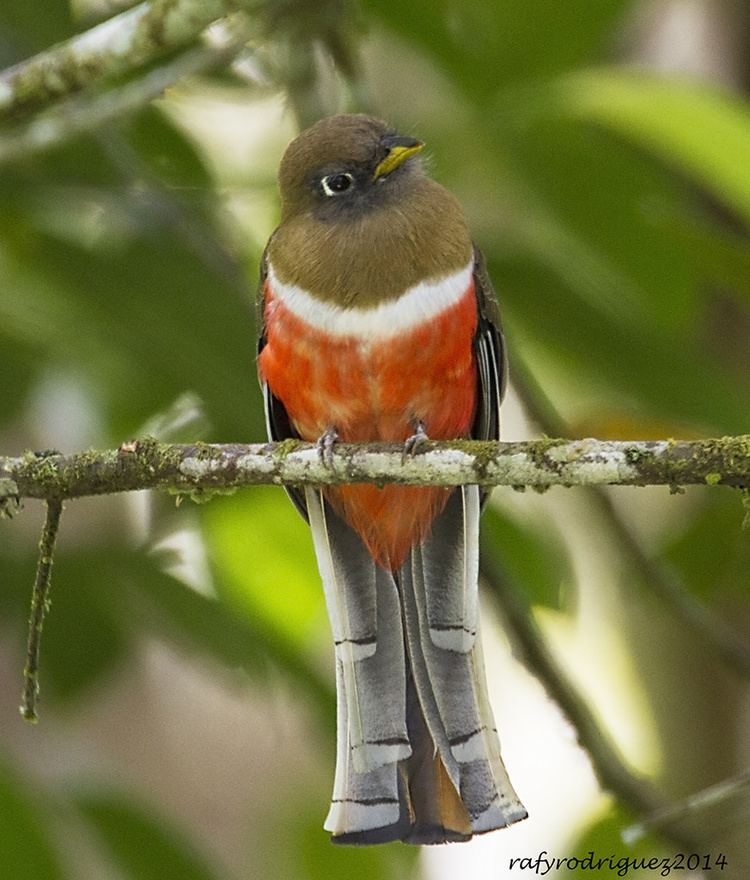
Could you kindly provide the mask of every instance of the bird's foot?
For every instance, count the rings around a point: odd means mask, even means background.
[[[404,444],[402,455],[402,464],[408,456],[413,456],[417,452],[419,447],[425,442],[429,440],[424,424],[421,420],[416,420],[414,423],[415,432],[407,438]]]
[[[331,426],[317,439],[316,445],[320,461],[326,466],[331,469],[333,468],[333,450],[336,444],[339,440],[339,435],[335,427]]]

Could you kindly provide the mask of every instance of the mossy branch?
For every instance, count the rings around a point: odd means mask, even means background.
[[[120,86],[99,91],[92,95],[79,95],[56,104],[32,116],[30,120],[6,133],[0,141],[0,164],[8,163],[57,146],[82,133],[93,131],[108,123],[136,110],[163,94],[166,89],[185,77],[198,74],[220,63],[228,61],[242,49],[247,39],[247,29],[238,18],[208,45],[203,43],[182,53],[143,75]]]
[[[329,462],[322,460],[315,445],[296,441],[264,444],[218,444],[168,445],[149,438],[124,444],[116,450],[84,452],[72,455],[28,453],[19,457],[0,457],[0,485],[6,498],[64,499],[145,489],[158,489],[188,493],[221,490],[258,484],[297,484],[386,483],[442,486],[463,485],[530,487],[540,491],[552,486],[633,485],[667,485],[674,491],[686,485],[725,485],[742,488],[750,486],[750,435],[702,440],[619,441],[546,439],[524,442],[426,441],[415,455],[405,457],[397,444],[337,444]]]
[[[192,43],[208,25],[233,11],[239,4],[230,0],[150,0],[124,12],[70,39],[13,66],[0,74],[0,118],[16,116],[21,112],[79,92],[113,77],[128,73],[169,53]]]

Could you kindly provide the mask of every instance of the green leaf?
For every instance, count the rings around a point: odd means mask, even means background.
[[[518,215],[510,235],[532,258],[555,272],[577,298],[625,325],[659,322],[660,332],[675,335],[689,331],[699,311],[698,284],[710,281],[691,244],[674,234],[671,224],[663,222],[664,215],[683,216],[694,209],[683,187],[668,172],[603,131],[594,131],[579,122],[544,116],[527,125],[516,128],[501,121],[503,114],[490,123],[502,161],[514,169]]]
[[[44,14],[40,14],[39,5],[29,3],[25,0],[4,0],[0,6],[0,63],[3,67],[50,46],[70,36],[75,30],[72,19],[69,0],[44,0]]]
[[[42,805],[26,795],[19,782],[0,760],[0,876],[14,880],[63,880],[64,875],[54,850],[49,842],[46,825],[51,819]]]
[[[204,518],[208,548],[220,579],[223,597],[244,616],[269,630],[292,647],[304,652],[312,634],[327,638],[327,627],[324,621],[323,595],[308,528],[285,494],[275,487],[255,487],[252,492],[242,493],[206,508]]]
[[[130,629],[122,612],[122,591],[131,556],[115,545],[70,552],[63,533],[53,567],[49,609],[45,620],[41,651],[41,712],[48,705],[55,706],[76,700],[111,671],[121,659],[126,648]],[[21,537],[14,522],[2,522],[0,526],[0,545],[16,541],[15,553],[0,553],[0,569],[2,576],[0,587],[0,616],[8,620],[20,657],[25,645],[27,621],[37,559],[35,541],[20,547]],[[17,669],[19,696],[22,683],[22,662]]]
[[[653,858],[658,860],[670,854],[661,838],[648,834],[630,846],[623,842],[622,834],[636,820],[627,810],[613,802],[608,808],[579,833],[578,837],[564,848],[571,858],[580,860],[577,864],[569,862],[555,873],[556,880],[591,880],[595,878],[626,876],[635,880],[645,880],[658,874],[658,870],[644,868]],[[597,868],[599,858],[603,860],[602,864]]]
[[[746,599],[750,592],[750,532],[741,527],[744,513],[738,492],[719,487],[704,491],[702,500],[687,525],[666,541],[663,550],[665,557],[677,570],[685,583],[696,596],[708,601],[730,603]]]
[[[651,217],[655,225],[668,226],[670,233],[679,244],[679,250],[688,249],[692,255],[692,260],[702,268],[703,278],[735,295],[741,296],[750,302],[750,243],[747,238],[730,229],[718,227],[713,220],[697,215],[673,212],[668,209]],[[743,351],[742,363],[746,365]]]
[[[561,108],[574,116],[601,124],[647,149],[672,166],[686,173],[748,220],[750,216],[750,163],[742,158],[750,155],[750,108],[747,103],[707,86],[681,79],[668,79],[651,75],[613,70],[598,70],[575,74],[562,80],[557,90]]]
[[[399,843],[367,847],[336,846],[331,843],[328,833],[322,830],[319,807],[317,817],[303,826],[300,840],[297,844],[300,871],[288,876],[305,877],[313,880],[336,877],[360,877],[369,880],[402,880],[411,876],[416,866],[418,847],[406,847]]]
[[[746,417],[739,386],[694,337],[671,338],[647,322],[630,326],[597,308],[595,304],[581,301],[554,273],[529,260],[490,265],[495,284],[500,291],[508,337],[532,354],[554,383],[558,376],[564,376],[576,387],[585,387],[592,406],[601,407],[601,400],[608,400],[623,414],[630,414],[633,422],[644,415],[665,425],[688,426],[703,432],[742,433],[746,427]]]
[[[592,3],[588,0],[572,0],[551,4],[546,0],[506,0],[502,3],[489,3],[484,0],[465,0],[459,3],[448,0],[413,0],[406,9],[399,0],[366,0],[365,6],[370,14],[428,53],[478,101],[516,81],[543,77],[569,69],[604,53],[613,27],[630,4],[625,0]]]
[[[200,594],[157,568],[152,560],[141,555],[131,561],[129,568],[136,600],[130,606],[129,615],[135,629],[154,631],[159,637],[178,642],[184,648],[202,651],[229,669],[240,667],[263,681],[268,680],[269,664],[289,675],[312,701],[327,726],[332,722],[334,710],[333,691],[333,675],[318,674],[316,667],[308,663],[297,645],[292,645],[261,618],[243,610],[240,614],[232,603]],[[225,504],[223,499],[209,506]]]
[[[144,161],[151,172],[167,187],[194,188],[204,197],[212,184],[210,175],[197,149],[187,138],[184,132],[180,129],[156,106],[148,105],[132,116],[122,124],[122,129],[130,145]]]
[[[565,588],[573,586],[574,578],[571,561],[564,544],[551,521],[547,521],[543,527],[537,523],[520,523],[495,505],[487,505],[482,520],[482,552],[492,556],[507,574],[523,588],[530,603],[559,610],[564,606]]]
[[[153,413],[162,411],[187,390],[203,399],[215,436],[249,438],[263,434],[261,409],[254,362],[254,281],[248,286],[245,271],[225,246],[209,175],[196,149],[175,126],[153,109],[146,109],[121,125],[13,167],[14,173],[0,176],[0,197],[7,196],[7,211],[0,219],[0,334],[33,354],[39,369],[75,371],[87,377],[108,419],[110,436],[118,441],[134,434]]]
[[[396,843],[365,847],[340,846],[331,843],[330,836],[322,827],[330,789],[323,790],[316,788],[302,792],[297,800],[282,805],[270,819],[276,832],[273,849],[269,849],[267,876],[300,880],[325,880],[329,878],[365,878],[369,880],[406,880],[416,875],[418,848]]]
[[[2,405],[0,409],[0,425],[10,424],[17,418],[20,410],[25,401],[34,376],[34,360],[32,348],[23,344],[19,340],[6,337],[0,331],[0,343],[2,347],[0,351],[0,388],[2,388]]]
[[[127,647],[129,630],[122,612],[122,592],[131,555],[114,546],[72,554],[66,552],[62,543],[55,560],[50,595],[50,606],[45,623],[41,657],[42,699],[46,702],[69,702],[79,698],[83,693],[110,673],[121,660]],[[31,563],[28,571],[30,591],[34,568]]]
[[[122,800],[115,796],[103,795],[77,798],[76,805],[109,852],[114,861],[130,880],[219,880],[220,875],[213,870],[208,861],[194,846],[188,838],[147,809]]]
[[[251,353],[254,347],[252,310],[249,300],[243,303],[235,289],[199,258],[177,229],[160,228],[142,238],[122,241],[116,249],[94,251],[41,234],[16,257],[14,271],[5,279],[11,286],[3,304],[7,330],[21,338],[33,332],[53,369],[62,362],[90,375],[109,412],[111,434],[118,439],[133,435],[150,414],[166,409],[184,390],[193,389],[204,402],[209,418],[219,436],[261,436],[260,400]],[[33,273],[24,269],[24,261],[33,260]],[[37,324],[32,323],[34,314],[43,316]]]

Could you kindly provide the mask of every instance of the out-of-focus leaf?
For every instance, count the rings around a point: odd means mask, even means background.
[[[33,803],[23,794],[18,780],[11,775],[2,762],[0,762],[0,876],[14,880],[63,880],[64,874],[48,838],[45,825],[49,818],[40,803]]]
[[[321,880],[325,878],[362,878],[368,880],[407,880],[419,876],[417,865],[418,848],[395,843],[369,847],[338,846],[331,843],[329,834],[321,828],[327,807],[326,799],[331,793],[315,790],[302,795],[299,799],[277,811],[272,818],[276,832],[274,848],[268,852],[269,864],[267,870],[268,877],[287,877],[299,880]]]
[[[365,6],[369,13],[427,52],[477,100],[484,101],[487,96],[520,79],[534,79],[567,70],[594,57],[606,54],[613,27],[630,4],[627,0],[612,0],[606,3],[592,3],[587,0],[568,0],[564,3],[551,4],[545,0],[505,0],[501,3],[472,0],[456,3],[445,0],[416,0],[410,4],[407,13],[399,0],[366,0]]]
[[[702,267],[704,279],[731,290],[732,294],[742,295],[746,301],[750,301],[750,243],[748,239],[726,229],[720,229],[702,217],[684,213],[680,214],[669,211],[654,213],[651,218],[657,226],[668,226],[671,234],[690,250],[694,262]]]
[[[0,519],[0,572],[2,572],[0,583],[0,616],[13,622],[12,624],[21,623],[28,614],[35,568],[35,561],[31,556],[24,553],[10,554],[7,549],[11,541],[19,543],[21,539],[14,527],[14,521]],[[26,576],[27,584],[23,583]]]
[[[660,332],[675,335],[692,327],[698,311],[698,284],[711,280],[688,242],[673,233],[671,225],[660,221],[666,213],[683,216],[692,205],[685,192],[665,169],[603,132],[589,129],[580,123],[545,117],[517,131],[501,117],[491,123],[496,141],[504,153],[504,161],[511,162],[529,198],[518,207],[518,216],[512,233],[535,260],[552,268],[569,286],[572,294],[626,325],[646,321],[659,325]],[[544,298],[543,288],[536,296]]]
[[[360,877],[369,880],[407,880],[415,874],[418,848],[404,846],[398,842],[374,847],[345,847],[332,845],[327,833],[321,830],[320,812],[314,820],[310,820],[304,827],[297,848],[301,871],[294,876],[311,878],[310,879],[338,877]]]
[[[50,363],[65,359],[99,380],[99,390],[106,404],[115,438],[130,436],[150,413],[163,410],[184,390],[194,390],[205,402],[210,421],[222,438],[259,436],[261,431],[254,365],[252,308],[240,300],[236,290],[198,258],[177,230],[158,229],[151,235],[122,243],[121,249],[91,251],[41,234],[27,253],[42,284],[21,278],[21,262],[16,265],[20,284],[6,293],[4,310],[15,333],[33,332],[32,313],[37,310],[42,320],[38,330]],[[50,331],[55,314],[61,318],[57,334]]]
[[[51,604],[42,639],[41,680],[43,706],[75,700],[95,683],[101,681],[124,656],[131,639],[148,631],[191,652],[199,651],[228,669],[240,668],[264,680],[272,667],[291,678],[310,699],[322,722],[329,725],[334,719],[333,673],[310,662],[305,650],[307,634],[300,626],[300,610],[293,601],[305,592],[304,579],[298,592],[296,575],[290,575],[290,588],[281,598],[290,607],[288,618],[298,620],[290,632],[277,616],[269,620],[261,609],[236,596],[217,599],[198,593],[159,568],[158,561],[143,548],[129,548],[111,542],[70,553],[63,535],[57,552],[52,581]],[[11,620],[19,657],[24,643],[36,558],[31,552],[14,556],[0,553],[0,616]],[[260,563],[258,587],[272,585],[266,600],[271,605],[277,580],[268,564]],[[313,632],[324,629],[319,588],[314,580],[316,569],[313,561],[307,589],[315,589],[317,627],[310,627]],[[15,523],[0,520],[0,541],[9,540]],[[216,567],[220,588],[224,579],[220,565]],[[22,666],[18,667],[18,690],[22,688]],[[222,499],[206,509],[234,500]],[[214,534],[220,526],[214,522],[210,531]],[[280,508],[286,499],[279,491]]]
[[[116,548],[97,549],[94,553],[82,552],[75,555],[67,554],[62,546],[56,557],[52,581],[50,610],[46,621],[42,646],[43,697],[45,701],[71,701],[109,673],[121,659],[126,648],[129,627],[123,628],[121,593],[125,582],[129,555]],[[33,564],[29,569],[29,589],[33,581]]]
[[[56,554],[50,594],[50,608],[45,621],[41,653],[41,707],[74,700],[109,672],[122,657],[127,641],[127,619],[122,613],[122,592],[130,556],[117,547],[96,548],[91,551],[68,552],[63,538]],[[0,553],[0,609],[10,622],[19,657],[24,643],[36,563],[35,544],[24,553]],[[0,543],[12,540],[13,523],[4,522],[0,528]],[[19,695],[22,681],[22,666],[18,666]]]
[[[123,131],[130,145],[164,185],[180,188],[191,187],[204,190],[205,196],[212,184],[211,178],[196,148],[186,137],[185,133],[176,127],[167,116],[151,105],[134,114],[123,126]]]
[[[746,219],[750,219],[750,164],[745,158],[750,155],[750,111],[747,104],[702,84],[612,69],[577,73],[561,80],[557,91],[562,109],[578,118],[591,120],[607,127],[651,151],[669,164],[687,173]]]
[[[40,14],[39,5],[20,0],[4,0],[0,6],[0,65],[5,66],[52,45],[70,36],[75,30],[71,16],[69,0],[44,0],[44,14]]]
[[[557,880],[591,880],[591,878],[625,876],[634,880],[645,880],[657,874],[658,870],[643,868],[653,859],[659,859],[671,853],[657,836],[647,835],[631,845],[624,844],[622,837],[622,832],[633,823],[634,819],[628,811],[614,803],[606,811],[580,832],[579,836],[565,847],[565,854],[570,858],[579,859],[579,864],[569,862],[554,873]],[[603,860],[601,866],[597,868],[599,858]]]
[[[247,618],[267,628],[290,645],[304,651],[312,635],[321,633],[323,617],[323,595],[307,526],[282,491],[273,487],[256,487],[252,492],[239,494],[206,508],[204,518],[208,548],[217,571],[223,596]]]
[[[608,132],[563,116],[541,98],[537,109],[524,116],[521,91],[501,102],[506,111],[476,119],[483,134],[464,147],[476,151],[483,178],[496,184],[496,199],[484,202],[477,219],[486,227],[482,240],[505,317],[508,339],[536,361],[535,366],[561,382],[562,389],[586,387],[591,407],[603,414],[602,400],[608,400],[606,420],[636,424],[639,419],[668,428],[667,432],[744,431],[741,338],[732,356],[724,340],[714,349],[706,331],[707,317],[713,315],[715,287],[730,285],[745,297],[750,296],[750,246],[720,228],[688,186],[654,158]],[[594,426],[594,411],[583,417]]]
[[[743,510],[737,493],[716,487],[705,491],[703,501],[688,525],[669,541],[663,551],[667,559],[679,572],[683,581],[696,595],[705,600],[719,601],[746,598],[750,591],[750,532],[742,528]]]
[[[628,326],[576,297],[555,274],[532,261],[516,261],[490,265],[494,281],[501,294],[508,336],[538,357],[552,375],[559,372],[588,390],[587,395],[592,401],[615,394],[613,404],[626,414],[645,413],[650,417],[713,432],[741,433],[747,428],[743,398],[735,382],[701,347],[693,337],[670,339],[658,328],[645,322],[640,326]]]
[[[187,837],[145,808],[138,807],[114,796],[78,797],[77,806],[91,827],[95,831],[115,862],[129,880],[219,880],[220,876]]]
[[[32,351],[40,368],[54,369],[61,361],[92,377],[100,392],[114,439],[132,434],[150,414],[161,411],[184,391],[195,391],[206,403],[207,415],[218,437],[248,439],[262,434],[260,399],[255,378],[253,316],[254,281],[247,285],[244,270],[226,249],[216,221],[209,176],[194,146],[153,107],[94,137],[80,139],[39,159],[17,163],[17,172],[0,175],[0,196],[7,197],[0,221],[0,334]]]
[[[571,561],[562,541],[550,522],[548,530],[542,532],[538,525],[526,524],[522,525],[496,506],[488,505],[482,518],[482,552],[490,555],[515,582],[522,586],[530,603],[559,610],[564,604],[564,589],[574,583]]]
[[[192,649],[199,649],[228,668],[239,667],[251,673],[266,675],[271,663],[292,677],[314,701],[321,717],[328,723],[333,717],[333,676],[328,680],[321,678],[302,653],[265,622],[262,617],[246,613],[238,614],[224,601],[199,594],[155,567],[152,560],[142,557],[131,560],[129,568],[133,577],[133,586],[138,595],[131,617],[134,627],[155,632],[160,638],[168,638]]]
[[[13,421],[16,417],[20,408],[25,400],[34,375],[34,363],[31,350],[16,339],[6,338],[0,332],[0,387],[2,391],[2,404],[0,408],[0,426]],[[0,315],[3,309],[0,305]]]

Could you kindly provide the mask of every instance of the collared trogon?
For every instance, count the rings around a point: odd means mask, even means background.
[[[497,304],[479,253],[473,246],[458,201],[424,173],[417,155],[423,142],[397,134],[382,121],[362,114],[323,118],[289,144],[280,166],[281,222],[270,239],[263,258],[259,298],[259,372],[264,393],[269,437],[319,441],[324,452],[336,441],[403,441],[409,450],[424,437],[496,439],[506,370]],[[478,528],[483,496],[477,486],[450,488],[351,485],[289,491],[310,524],[335,642],[338,715],[337,760],[332,803],[325,825],[337,843],[375,843],[398,839],[419,845],[461,840],[523,819],[527,814],[508,780],[488,699],[478,627]]]

